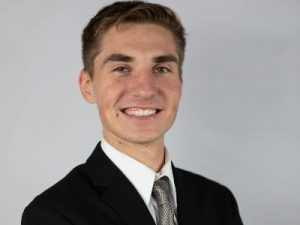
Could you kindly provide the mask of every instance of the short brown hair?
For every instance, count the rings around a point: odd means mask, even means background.
[[[113,26],[117,26],[121,24],[132,23],[147,23],[160,25],[166,28],[172,32],[175,38],[179,59],[179,73],[181,78],[184,55],[186,42],[185,37],[185,30],[174,11],[167,7],[159,4],[149,3],[142,1],[119,1],[121,2],[116,2],[103,8],[92,18],[84,29],[82,35],[82,57],[85,71],[87,71],[93,78],[93,67],[95,58],[101,50],[101,40],[106,31]]]

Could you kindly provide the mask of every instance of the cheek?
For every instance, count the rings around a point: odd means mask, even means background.
[[[181,96],[182,90],[182,84],[180,83],[176,83],[171,86],[170,87],[169,89],[170,97],[174,103],[174,104],[176,108],[178,104],[179,104]]]
[[[168,84],[170,85],[165,85],[163,90],[166,98],[167,103],[169,106],[172,113],[176,114],[178,110],[179,103],[181,98],[182,86],[182,85],[183,84],[175,82],[177,83]]]
[[[114,85],[108,85],[104,87],[101,88],[101,91],[98,92],[98,107],[100,115],[103,118],[114,118],[119,116],[117,108],[117,105],[122,95],[122,90],[118,85],[112,84]]]

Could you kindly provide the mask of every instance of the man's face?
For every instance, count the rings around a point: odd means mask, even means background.
[[[117,27],[112,27],[105,34],[101,43],[101,50],[95,59],[94,64],[94,72],[92,80],[86,72],[81,72],[80,83],[82,92],[87,101],[97,104],[98,109],[103,128],[104,136],[108,139],[113,139],[120,143],[124,142],[138,144],[163,143],[163,138],[165,133],[171,126],[175,119],[178,108],[181,92],[182,84],[179,77],[179,64],[177,51],[175,41],[172,33],[161,26],[150,24],[130,24]]]

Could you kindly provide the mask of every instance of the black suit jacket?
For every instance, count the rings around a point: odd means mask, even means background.
[[[156,225],[145,203],[129,180],[124,175],[103,152],[99,143],[92,154],[88,159],[86,163],[74,168],[66,177],[37,197],[25,208],[22,218],[22,225],[134,225]],[[198,175],[173,167],[174,177],[177,195],[178,215],[178,225],[242,225],[236,202],[231,192],[223,186]]]

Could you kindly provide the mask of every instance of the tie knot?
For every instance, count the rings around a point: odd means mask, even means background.
[[[158,208],[158,225],[175,225],[174,221],[175,211],[173,199],[170,190],[169,181],[168,177],[165,176],[160,179],[154,182],[154,184],[152,193],[153,197],[156,201]]]
[[[165,176],[159,179],[154,182],[153,190],[152,194],[158,205],[159,206],[170,203],[170,192],[169,181],[168,177]]]

